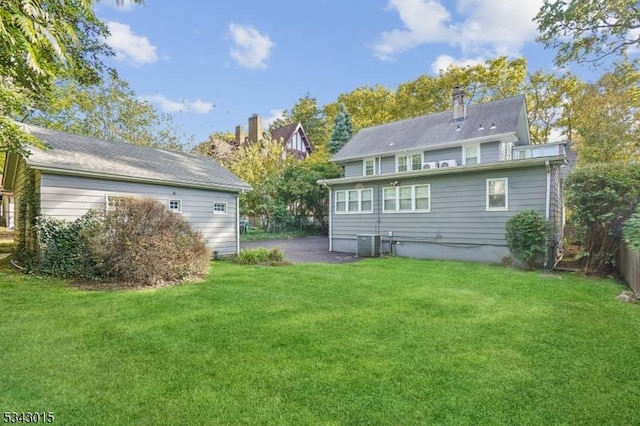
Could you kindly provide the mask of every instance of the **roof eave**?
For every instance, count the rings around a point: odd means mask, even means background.
[[[336,158],[331,158],[330,161],[337,163],[341,163],[349,161],[360,160],[366,158],[381,156],[391,156],[406,152],[411,152],[423,150],[431,150],[452,147],[498,140],[499,141],[507,139],[517,139],[517,133],[513,131],[511,132],[501,133],[455,141],[418,146],[414,148],[405,148],[396,150],[379,152],[373,152],[350,157]]]
[[[410,172],[397,172],[374,175],[331,179],[320,179],[316,183],[320,185],[331,185],[355,183],[376,181],[380,180],[410,178],[429,176],[436,176],[450,174],[509,169],[521,168],[535,166],[544,165],[548,162],[551,164],[565,164],[565,158],[562,154],[558,156],[541,157],[530,159],[513,160],[480,164],[450,167],[451,168],[423,170]]]
[[[212,185],[200,183],[184,182],[131,176],[96,172],[81,170],[71,170],[36,164],[28,164],[31,168],[46,172],[53,174],[74,176],[98,178],[113,180],[171,186],[189,188],[215,190],[226,192],[232,192],[239,193],[252,190],[251,185],[230,185],[224,184],[216,185]]]

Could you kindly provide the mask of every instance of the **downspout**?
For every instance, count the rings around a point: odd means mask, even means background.
[[[323,183],[324,186],[329,189],[329,197],[328,210],[329,240],[329,251],[332,252],[332,239],[333,241],[332,234],[332,190],[326,183]]]
[[[550,204],[551,192],[550,194],[551,188],[551,172],[549,160],[545,162],[546,174],[546,204],[545,217],[548,222],[550,218]],[[550,247],[547,243],[547,255],[545,256],[544,267],[547,270],[548,262],[550,255],[549,251]]]

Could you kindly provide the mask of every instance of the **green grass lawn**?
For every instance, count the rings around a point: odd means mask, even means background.
[[[68,287],[64,282],[25,276],[0,270],[0,411],[53,411],[59,424],[396,424],[640,424],[640,306],[619,303],[613,299],[624,288],[615,282],[564,275],[559,279],[495,266],[392,258],[339,265],[308,264],[279,267],[244,267],[225,262],[213,264],[208,282],[143,291],[84,291]]]

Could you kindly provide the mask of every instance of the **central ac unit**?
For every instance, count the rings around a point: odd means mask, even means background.
[[[423,163],[422,168],[422,170],[435,169],[436,169],[438,165],[436,161],[431,161],[433,162],[427,162]]]
[[[451,167],[457,166],[457,163],[455,159],[450,159],[452,160],[447,160],[439,161],[439,166],[440,168]]]
[[[375,235],[371,234],[356,234],[357,245],[356,250],[356,255],[360,257],[371,257],[380,256],[381,238],[379,234]]]

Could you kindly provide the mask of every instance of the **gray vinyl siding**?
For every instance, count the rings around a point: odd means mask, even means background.
[[[462,148],[459,146],[453,147],[434,150],[424,152],[424,162],[441,161],[454,159],[458,164],[462,164]]]
[[[471,259],[459,254],[463,251],[470,254],[471,258],[483,261],[498,261],[506,254],[505,223],[512,215],[524,209],[535,209],[545,215],[546,199],[546,168],[538,166],[520,169],[499,170],[415,178],[401,180],[400,185],[430,184],[431,200],[429,213],[383,213],[380,202],[383,187],[388,186],[387,182],[364,183],[362,187],[373,187],[373,215],[339,215],[332,211],[332,234],[335,251],[355,246],[355,235],[360,234],[381,234],[384,239],[398,241],[400,250],[413,244],[418,248],[408,252],[411,257],[435,257],[428,254],[438,250],[449,253],[452,259]],[[508,178],[508,211],[486,211],[486,178]],[[338,185],[332,189],[351,189],[353,185]],[[478,248],[476,253],[469,248]],[[425,247],[431,245],[431,250]]]
[[[345,163],[344,170],[344,175],[345,177],[349,177],[362,176],[363,174],[363,160],[357,160],[359,161],[354,161]]]
[[[481,155],[480,163],[488,163],[495,162],[499,161],[499,148],[500,142],[496,141],[497,142],[492,142],[484,143],[480,145],[480,157]]]
[[[238,229],[236,211],[236,194],[232,193],[176,187],[71,176],[46,174],[42,175],[40,200],[41,214],[68,220],[73,220],[83,215],[90,209],[105,209],[105,194],[146,197],[156,199],[168,205],[168,199],[181,199],[182,207],[182,214],[194,229],[202,233],[210,250],[224,254],[235,253]],[[227,214],[213,214],[213,202],[227,203]]]
[[[554,165],[551,167],[550,216],[549,220],[551,224],[553,232],[555,236],[555,241],[558,245],[562,242],[563,226],[563,218],[562,187],[563,184],[561,167],[558,165]]]
[[[395,156],[388,156],[384,157],[381,157],[381,173],[393,173],[396,171]]]

